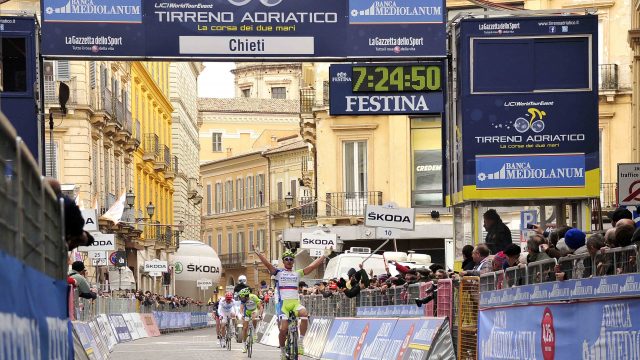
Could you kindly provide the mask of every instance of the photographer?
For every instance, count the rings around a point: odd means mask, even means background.
[[[360,271],[356,271],[355,269],[351,268],[348,272],[349,281],[347,283],[347,290],[344,291],[345,295],[349,298],[357,297],[360,293],[361,289],[365,289],[369,287],[370,281],[367,272],[363,269],[363,265],[359,264]]]

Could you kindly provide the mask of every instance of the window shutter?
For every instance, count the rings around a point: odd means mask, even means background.
[[[45,141],[45,153],[46,163],[45,165],[46,175],[53,178],[58,178],[57,170],[58,148],[58,143],[54,142],[52,150],[50,141]]]
[[[57,63],[57,72],[56,76],[59,81],[66,81],[70,80],[70,62],[67,60],[58,60]]]
[[[91,61],[90,63],[89,61],[89,75],[90,87],[91,89],[95,89],[96,87],[96,66],[95,61]]]

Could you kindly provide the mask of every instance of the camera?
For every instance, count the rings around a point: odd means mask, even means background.
[[[526,226],[527,229],[535,229],[535,225],[531,223],[528,223]]]

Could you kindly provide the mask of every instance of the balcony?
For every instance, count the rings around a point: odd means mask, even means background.
[[[166,145],[160,144],[159,147],[159,153],[154,162],[154,170],[159,171],[167,171],[170,167],[171,160],[171,156],[170,149]]]
[[[177,156],[173,156],[172,157],[170,153],[169,154],[165,154],[165,159],[169,159],[169,163],[166,169],[165,168],[165,173],[164,175],[165,179],[174,179],[178,173],[178,160]],[[167,147],[166,150],[170,150]]]
[[[101,207],[100,210],[99,214],[100,216],[105,214],[113,205],[116,201],[116,196],[115,194],[107,193],[103,200],[104,207]]]
[[[286,206],[286,203],[284,199],[280,200],[275,200],[270,202],[269,207],[269,213],[272,214],[278,215],[278,213],[282,213],[285,212],[290,209],[290,208]],[[291,207],[292,208],[296,208],[298,205],[298,201],[297,199],[293,199],[293,203]],[[288,214],[279,214],[282,216],[288,216]]]
[[[128,139],[126,145],[125,143],[125,148],[127,152],[133,152],[137,150],[141,143],[141,138],[140,140],[141,134],[140,135],[141,127],[140,121],[136,120],[134,123],[132,120],[132,133],[130,137]]]
[[[67,105],[75,105],[78,103],[76,78],[74,77],[67,81],[55,81],[52,75],[45,75],[44,89],[45,95],[45,103],[47,104],[47,108],[59,108],[59,99],[58,101],[59,93],[59,89],[60,83],[64,83],[69,86],[70,94],[68,102],[67,100]]]
[[[229,269],[240,268],[244,266],[246,259],[246,253],[232,253],[226,254],[219,255],[222,267],[225,269]]]
[[[378,191],[372,191],[370,192],[342,192],[326,193],[326,217],[350,217],[352,216],[363,217],[367,205],[382,205],[382,192]]]
[[[198,195],[199,190],[198,188],[199,184],[198,183],[198,179],[194,178],[189,178],[188,181],[188,186],[187,195],[188,199],[193,199],[197,195]]]
[[[313,108],[315,104],[315,90],[311,88],[305,89],[300,89],[300,109],[301,113],[307,114],[312,113]]]
[[[600,194],[601,208],[604,210],[612,210],[616,208],[618,203],[617,194],[617,183],[601,183],[601,189]]]
[[[118,117],[121,121],[122,127],[119,131],[116,136],[116,142],[122,145],[127,145],[129,138],[131,137],[133,128],[131,112],[123,106],[122,109],[122,113]]]
[[[159,138],[156,134],[150,133],[146,133],[148,134],[144,134],[144,148],[143,161],[151,161],[156,162],[160,155],[160,147]]]
[[[317,216],[317,202],[316,198],[312,197],[301,197],[299,202],[300,206],[301,217],[303,221],[308,220],[315,220]]]
[[[618,64],[599,64],[599,91],[617,91],[619,86],[618,81]]]

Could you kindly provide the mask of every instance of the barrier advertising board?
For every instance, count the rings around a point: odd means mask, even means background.
[[[129,329],[122,314],[108,314],[109,322],[110,323],[119,343],[131,341],[132,337],[129,331]]]
[[[591,359],[640,359],[640,349],[637,345],[637,335],[640,331],[640,299],[626,300],[618,300],[546,304],[482,310],[479,314],[478,349],[478,359]]]
[[[599,155],[598,138],[598,72],[597,15],[580,16],[472,19],[464,19],[459,23],[460,84],[461,100],[455,124],[461,129],[462,137],[454,136],[460,143],[452,147],[452,157],[459,165],[453,187],[456,194],[462,192],[462,200],[596,197],[600,195]]]
[[[445,57],[445,31],[446,9],[442,0],[397,0],[392,2],[369,0],[210,0],[165,2],[160,0],[94,0],[88,3],[71,0],[42,0],[42,52],[47,57],[76,57],[175,58],[204,59],[213,58],[308,59],[316,57],[331,58],[386,58]]]
[[[444,108],[444,99],[443,90],[446,83],[443,62],[424,62],[420,63],[386,64],[336,64],[330,66],[330,92],[330,115],[374,115],[442,113]]]
[[[145,313],[141,313],[140,316],[143,323],[143,325],[149,337],[155,337],[160,336],[160,332],[158,326],[154,317],[153,314]]]
[[[58,281],[28,266],[15,258],[0,251],[0,282],[2,289],[0,296],[0,354],[25,354],[25,359],[36,357],[46,359],[68,359],[73,356],[73,347],[69,331],[69,326],[67,299],[67,286],[66,281]],[[46,301],[37,301],[33,299],[43,299],[43,294],[47,294]]]
[[[309,319],[309,326],[304,341],[305,355],[318,358],[322,356],[325,344],[327,341],[333,320],[333,318],[323,317],[313,317]]]

